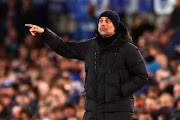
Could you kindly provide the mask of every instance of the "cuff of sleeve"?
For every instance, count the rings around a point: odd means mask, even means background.
[[[48,31],[46,27],[43,27],[44,31],[40,36],[44,37],[44,36],[47,32]]]

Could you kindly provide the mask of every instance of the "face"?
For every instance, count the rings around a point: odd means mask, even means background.
[[[114,33],[115,35],[115,28],[111,20],[107,17],[101,17],[99,20],[98,27],[98,31],[103,38],[106,38],[112,36]]]
[[[138,120],[152,120],[152,119],[150,114],[140,114],[138,118]]]
[[[157,105],[156,101],[154,99],[148,98],[147,98],[145,102],[145,110],[150,113],[155,110],[156,110],[158,106]]]

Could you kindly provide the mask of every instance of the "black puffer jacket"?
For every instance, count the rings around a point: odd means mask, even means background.
[[[137,47],[132,44],[132,40],[127,31],[126,27],[121,23],[119,27],[120,29],[116,32],[120,33],[118,35],[112,43],[106,46],[101,40],[100,34],[90,40],[83,42],[65,42],[59,37],[47,28],[45,28],[45,31],[42,36],[43,40],[47,42],[50,47],[56,52],[62,56],[69,58],[73,58],[85,61],[85,72],[86,70],[85,89],[86,95],[85,108],[86,112],[84,118],[86,120],[106,120],[105,114],[115,112],[128,112],[133,113],[133,108],[134,104],[133,93],[140,89],[143,85],[147,83],[147,73],[145,65],[142,57]],[[121,118],[111,118],[114,120],[118,120]]]

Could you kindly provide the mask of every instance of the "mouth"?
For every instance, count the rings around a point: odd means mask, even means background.
[[[107,29],[103,27],[99,29],[102,31],[106,31]]]

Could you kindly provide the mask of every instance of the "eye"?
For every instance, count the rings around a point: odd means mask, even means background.
[[[106,23],[109,23],[111,21],[108,19],[107,18]]]
[[[104,21],[101,19],[98,21],[102,23]]]

